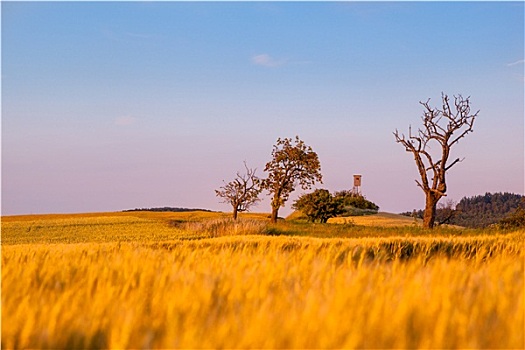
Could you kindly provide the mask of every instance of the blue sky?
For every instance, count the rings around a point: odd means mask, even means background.
[[[499,191],[524,193],[524,2],[187,2],[2,2],[2,214],[103,211],[114,211],[138,207],[172,206],[230,210],[215,197],[214,191],[243,167],[244,160],[261,175],[277,138],[300,136],[320,157],[324,182],[317,187],[333,191],[352,188],[352,174],[363,174],[363,193],[385,211],[398,212],[424,207],[424,195],[414,182],[418,175],[412,156],[393,140],[392,130],[407,131],[410,124],[417,128],[423,111],[419,102],[431,98],[431,105],[440,106],[441,93],[470,95],[473,109],[481,110],[473,132],[454,148],[453,155],[466,158],[449,171],[449,199]],[[269,211],[269,199],[265,199],[254,211]],[[292,200],[304,191],[298,190],[280,214],[289,213]]]

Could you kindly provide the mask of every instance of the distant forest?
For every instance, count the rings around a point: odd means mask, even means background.
[[[519,206],[525,209],[525,197],[521,195],[506,192],[500,193],[488,193],[471,197],[465,197],[460,200],[455,207],[449,208],[438,205],[437,214],[437,222],[446,221],[445,223],[474,228],[486,227],[496,223],[514,213]],[[418,211],[400,213],[403,215],[422,218],[424,210],[416,210]]]
[[[160,207],[158,208],[138,208],[126,210],[123,210],[123,212],[145,211],[160,212],[189,212],[196,211],[213,212],[213,211],[205,209],[189,208],[166,207]]]

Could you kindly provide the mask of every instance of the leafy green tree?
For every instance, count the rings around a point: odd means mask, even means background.
[[[328,190],[324,189],[316,189],[314,192],[302,195],[294,203],[292,207],[295,209],[300,211],[307,216],[309,221],[314,222],[317,220],[322,223],[326,223],[329,218],[339,215],[343,212],[343,203],[341,199],[332,196]]]
[[[271,205],[272,209],[271,222],[275,223],[277,221],[279,208],[283,206],[298,184],[304,190],[310,189],[313,184],[317,181],[322,183],[322,179],[320,163],[317,153],[296,136],[294,144],[290,138],[278,139],[272,150],[272,160],[266,164],[264,171],[268,173],[268,177],[262,181],[263,188],[269,192],[272,197]]]
[[[260,200],[258,197],[262,190],[261,185],[261,180],[255,174],[256,169],[247,168],[246,162],[244,164],[247,173],[242,174],[237,172],[236,178],[215,191],[217,196],[223,198],[223,202],[231,205],[233,209],[233,219],[236,220],[239,212],[246,211]]]

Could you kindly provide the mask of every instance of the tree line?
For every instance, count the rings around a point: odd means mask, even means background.
[[[141,211],[162,212],[190,212],[197,211],[210,212],[214,212],[208,209],[190,208],[168,207],[156,207],[154,208],[137,208],[124,210],[121,212],[130,212]]]
[[[454,96],[453,101],[442,92],[441,108],[430,107],[430,100],[420,103],[423,107],[422,126],[414,133],[410,125],[407,137],[396,129],[393,133],[396,142],[402,145],[414,158],[420,177],[416,183],[425,193],[425,209],[423,213],[423,227],[433,228],[436,222],[437,206],[440,199],[446,196],[447,187],[446,175],[451,168],[464,160],[459,158],[451,159],[451,148],[473,130],[474,122],[479,112],[471,112],[470,97],[464,98],[460,95]],[[278,138],[271,153],[271,159],[265,166],[266,178],[262,179],[256,176],[256,170],[250,168],[245,164],[245,173],[238,173],[234,179],[215,191],[217,196],[233,207],[233,218],[236,219],[239,212],[245,211],[258,202],[260,193],[266,190],[271,197],[271,221],[276,223],[279,209],[284,206],[290,195],[297,187],[307,190],[317,183],[322,183],[321,165],[317,154],[296,135],[295,141],[290,138]],[[327,190],[319,189],[314,192],[303,196],[295,202],[294,207],[308,212],[309,219],[325,222],[330,215],[338,215],[344,207],[343,200],[337,195],[331,195]]]
[[[525,196],[506,192],[488,193],[469,197],[463,197],[457,204],[453,201],[447,201],[438,205],[436,216],[436,221],[438,225],[443,224],[450,224],[473,228],[482,228],[501,223],[507,225],[510,218],[515,218],[516,214],[525,209]],[[406,212],[400,214],[423,219],[424,210],[415,210],[412,212]]]

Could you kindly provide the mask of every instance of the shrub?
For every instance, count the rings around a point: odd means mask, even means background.
[[[351,191],[343,190],[344,191],[335,192],[334,197],[337,200],[341,202],[344,208],[343,216],[357,216],[361,215],[374,214],[378,212],[379,206],[372,202],[366,199],[363,195],[357,194]]]
[[[338,198],[333,197],[327,189],[318,189],[311,193],[302,195],[293,205],[293,208],[299,210],[307,216],[309,221],[314,222],[318,220],[322,223],[326,223],[328,219],[342,213],[343,211],[342,201]]]

